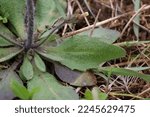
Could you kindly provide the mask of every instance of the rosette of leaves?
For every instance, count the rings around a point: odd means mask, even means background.
[[[119,58],[125,55],[125,51],[121,48],[108,43],[103,42],[97,38],[90,38],[86,36],[78,35],[65,39],[62,43],[57,46],[52,45],[59,36],[53,33],[58,29],[59,29],[66,23],[65,20],[61,23],[51,28],[47,28],[60,16],[64,16],[65,12],[64,13],[65,2],[61,3],[59,1],[51,0],[43,1],[45,0],[0,0],[0,16],[2,20],[0,20],[0,63],[11,61],[8,63],[12,63],[11,67],[0,71],[0,99],[13,99],[14,97],[18,97],[21,99],[78,99],[79,97],[71,86],[65,86],[61,83],[51,74],[46,69],[51,66],[46,66],[44,61],[50,62],[54,64],[57,75],[63,76],[67,70],[72,71],[72,74],[67,74],[70,80],[64,78],[63,82],[64,81],[72,85],[81,86],[91,85],[91,79],[94,79],[94,75],[92,73],[89,69],[98,68],[99,64],[114,59]],[[64,67],[61,70],[60,67]],[[92,81],[92,82],[96,83],[96,81]],[[64,70],[64,73],[61,72]]]

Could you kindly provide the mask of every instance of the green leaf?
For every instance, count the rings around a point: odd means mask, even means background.
[[[50,36],[49,37],[46,41],[46,42],[41,45],[45,47],[46,45],[47,47],[52,46],[56,46],[57,44],[56,39],[59,39],[60,37],[60,36],[56,34],[53,34]],[[47,34],[45,32],[40,39],[39,43],[44,40],[47,36]],[[49,33],[48,32],[48,34],[49,34]]]
[[[13,47],[10,47],[6,48],[0,48],[0,62],[3,62],[8,60],[12,58],[21,52],[23,50],[21,48]]]
[[[53,0],[55,3],[57,9],[60,15],[64,17],[66,16],[65,10],[66,6],[66,1],[54,0]]]
[[[3,37],[6,37],[7,39],[15,39],[16,37],[12,33],[11,31],[9,31],[9,29],[4,25],[2,23],[0,23],[0,47],[9,46],[14,44],[11,43],[7,41]],[[4,36],[2,37],[2,36]]]
[[[138,73],[138,72],[131,70],[122,68],[118,68],[106,67],[102,67],[98,69],[103,72],[107,72],[107,73],[111,71],[111,74],[117,75],[128,76],[134,76],[135,77],[144,79],[146,81],[150,82],[150,75]]]
[[[12,86],[10,86],[12,90],[15,95],[16,96],[20,98],[20,99],[27,100],[30,98],[30,94],[28,90],[21,84],[17,81],[16,80],[12,80],[11,85]]]
[[[25,37],[24,19],[25,13],[25,0],[0,0],[0,5],[1,5],[0,9],[0,13],[2,17],[6,17],[8,20],[14,27],[18,34],[18,36],[22,38],[23,40]]]
[[[29,80],[33,78],[33,67],[30,61],[26,55],[24,58],[24,59],[23,63],[20,69],[22,73],[22,75],[27,79],[25,80]]]
[[[91,92],[88,88],[85,92],[84,97],[84,98],[88,100],[106,100],[108,96],[106,93],[101,92],[99,88],[98,87],[94,87]]]
[[[13,44],[0,37],[0,47],[4,47],[13,45]]]
[[[36,66],[40,71],[45,72],[46,71],[46,67],[45,64],[38,54],[35,54],[34,57],[34,61]]]
[[[91,91],[88,89],[87,88],[84,94],[84,98],[87,100],[93,100],[93,97]]]
[[[98,39],[103,42],[111,44],[117,40],[119,38],[120,34],[118,31],[104,28],[101,27],[99,28],[94,29],[92,35],[91,36]],[[91,32],[91,30],[90,30],[83,32],[78,34],[78,35],[85,36],[89,36]]]
[[[0,21],[4,19],[2,18],[4,17],[0,16]]]
[[[28,85],[28,90],[31,91],[37,89],[35,90],[39,90],[37,92],[33,93],[32,99],[35,100],[43,100],[41,99],[48,100],[63,100],[78,99],[78,95],[75,92],[71,87],[63,86],[62,84],[58,83],[56,79],[50,74],[46,72],[42,72],[35,68],[36,70],[34,71],[34,75],[33,79],[32,79],[27,83]]]
[[[4,17],[2,21],[4,22],[2,23],[7,23],[8,21],[6,17],[5,18]]]
[[[94,38],[90,39],[86,37],[75,36],[71,38],[64,41],[60,46],[54,47],[45,48],[45,50],[43,51],[39,49],[39,50],[36,51],[43,56],[48,59],[51,59],[55,61],[59,61],[62,64],[72,69],[76,69],[79,70],[84,71],[91,68],[97,68],[99,64],[100,64],[107,61],[125,56],[125,52],[122,48],[109,44],[102,42],[97,39]]]
[[[36,29],[37,29],[41,31],[45,30],[45,26],[49,25],[53,25],[52,24],[55,20],[61,16],[62,16],[62,12],[61,10],[65,11],[64,10],[66,5],[66,3],[67,2],[63,1],[64,4],[59,4],[59,9],[58,7],[55,0],[47,0],[46,2],[43,0],[36,0],[36,12],[35,16],[36,24]],[[61,9],[60,7],[61,5]]]
[[[27,79],[26,79],[21,70],[21,67],[19,71],[19,76],[22,81],[26,82]]]
[[[4,17],[0,16],[0,21],[2,21],[2,23],[7,23],[8,21],[6,17],[2,18]]]
[[[14,99],[12,98],[16,97],[14,93],[12,92],[11,85],[12,81],[15,80],[21,85],[24,84],[22,82],[16,73],[11,69],[6,69],[8,70],[4,70],[0,71],[0,101],[2,99],[6,100],[7,99]]]
[[[98,87],[94,87],[92,90],[93,99],[96,100],[106,100],[108,95],[105,93],[101,92],[99,88]]]

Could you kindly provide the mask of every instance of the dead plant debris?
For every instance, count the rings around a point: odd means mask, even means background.
[[[84,18],[79,19],[77,23],[75,25],[67,26],[70,28],[64,28],[63,35],[67,34],[71,30],[69,29],[73,30],[70,32],[74,32],[77,30],[81,30],[90,25],[94,25],[94,22],[100,22],[105,21],[114,17],[128,13],[130,13],[122,17],[117,18],[102,25],[105,28],[113,29],[122,32],[127,24],[135,13],[134,10],[134,5],[132,0],[68,0],[68,4],[67,13],[68,16],[85,13],[86,12],[90,13],[89,14],[88,16],[84,16]],[[146,41],[150,41],[150,8],[146,10],[141,11],[140,15],[139,36],[139,42],[137,41],[136,36],[134,33],[133,25],[134,23],[132,19],[131,21],[122,35],[114,44],[119,45],[126,49],[127,53],[126,57],[123,58],[119,60],[109,62],[103,65],[107,66],[126,67],[146,67],[150,66],[150,43]],[[115,76],[111,76],[110,80],[106,81],[101,78],[97,75],[98,80],[98,84],[97,85],[100,89],[103,92],[108,93],[109,97],[109,99],[139,99],[150,98],[150,84],[145,82],[142,80],[137,78],[131,77]],[[144,5],[150,6],[150,1],[148,0],[142,0],[141,3],[141,7]],[[82,88],[77,92],[79,92],[82,97],[86,88]],[[147,74],[150,74],[150,69],[146,70],[141,71]],[[132,44],[126,44],[129,40]],[[97,19],[96,18],[99,11],[99,15]]]

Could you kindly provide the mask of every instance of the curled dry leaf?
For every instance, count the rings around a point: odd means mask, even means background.
[[[60,64],[56,63],[54,64],[55,70],[55,71],[57,75],[61,80],[70,84],[74,86],[91,86],[96,85],[97,81],[95,76],[94,75],[91,71],[87,71],[82,73],[82,72],[76,70],[72,70]]]

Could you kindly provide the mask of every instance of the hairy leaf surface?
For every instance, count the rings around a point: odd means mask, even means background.
[[[119,38],[120,34],[118,31],[104,28],[100,27],[101,28],[94,29],[92,33],[91,37],[98,38],[100,41],[105,42],[111,44],[117,40]],[[91,30],[86,31],[81,33],[79,33],[79,35],[84,36],[89,36],[91,34]]]
[[[25,2],[26,4],[25,0],[0,0],[0,13],[2,16],[7,18],[13,26],[17,32],[19,37],[21,37],[23,40],[25,37],[25,33],[24,24],[25,8]]]
[[[1,23],[0,24],[0,47],[8,46],[13,45],[13,44],[5,40],[6,37],[8,39],[15,39],[15,37],[9,29]],[[4,37],[5,37],[5,38],[4,38]]]
[[[47,71],[46,70],[46,68],[45,64],[38,54],[35,54],[34,59],[35,64],[37,68],[43,72]]]
[[[66,2],[65,1],[61,1],[62,4],[59,3],[58,1],[56,2],[56,0],[47,0],[46,2],[43,0],[36,0],[36,12],[35,16],[36,24],[36,28],[41,31],[43,31],[48,24],[48,26],[52,25],[52,24],[55,20],[61,16],[62,16],[62,14],[64,11],[66,4]],[[59,7],[59,8],[59,10],[56,3],[58,3],[60,4],[58,5],[62,7]]]
[[[37,91],[33,94],[32,99],[41,100],[39,99],[52,100],[57,100],[55,99],[62,100],[60,99],[65,100],[74,99],[78,99],[78,95],[75,92],[71,87],[63,86],[62,84],[58,83],[58,81],[50,74],[46,72],[43,72],[39,71],[36,67],[36,70],[34,72],[34,76],[32,80],[28,81],[28,90],[30,91],[35,90]]]
[[[65,41],[59,46],[55,47],[51,47],[47,48],[43,51],[41,50],[37,50],[37,52],[48,59],[51,59],[55,61],[59,61],[62,64],[72,69],[76,69],[79,70],[84,71],[91,68],[97,68],[100,63],[108,61],[114,59],[119,58],[125,55],[125,51],[121,48],[110,44],[105,43],[99,40],[94,38],[90,39],[86,37],[85,37],[75,36]]]
[[[12,58],[21,52],[23,50],[21,48],[13,47],[9,47],[7,48],[0,48],[0,62],[3,62]]]
[[[22,75],[27,79],[25,80],[29,80],[33,78],[33,69],[32,65],[27,56],[25,56],[24,59],[23,63],[20,69],[22,73]]]

